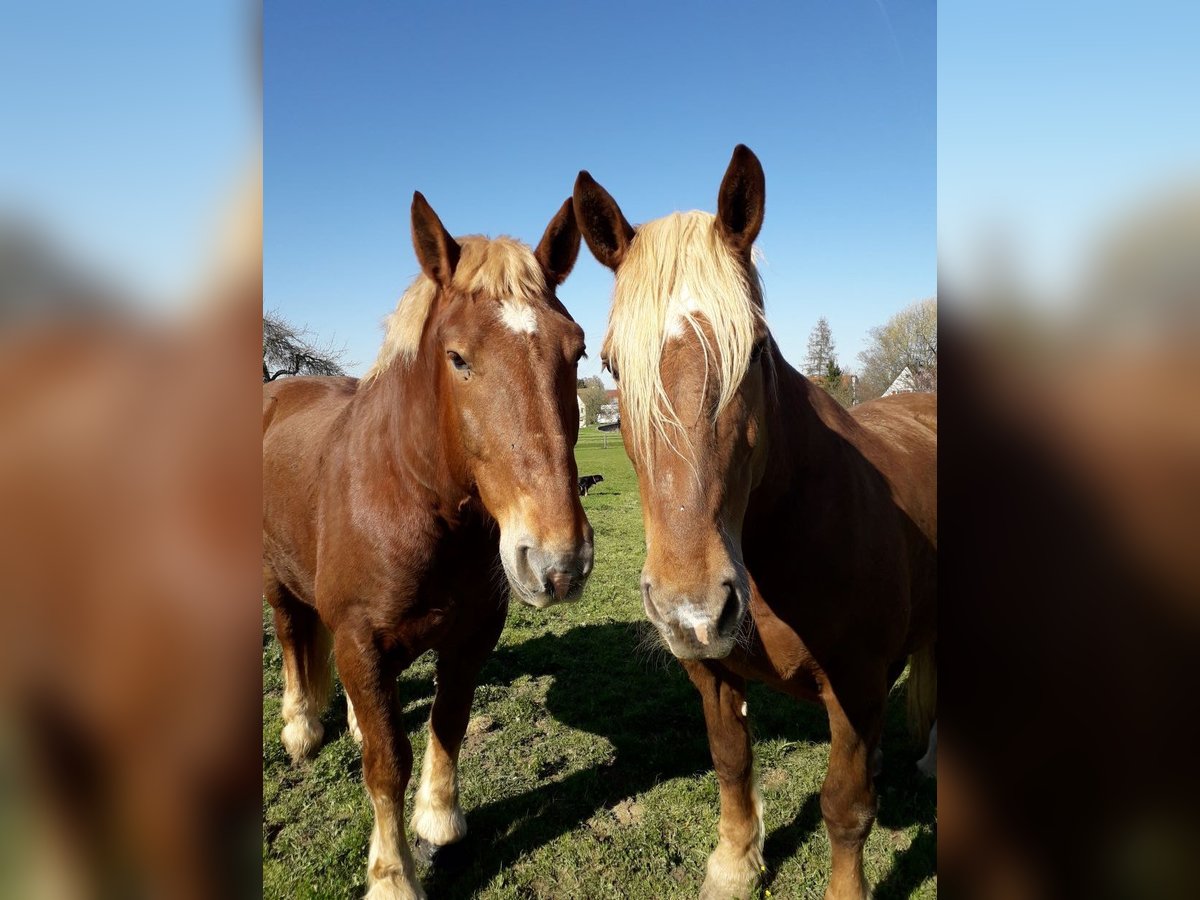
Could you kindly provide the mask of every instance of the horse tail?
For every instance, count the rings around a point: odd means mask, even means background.
[[[910,657],[910,668],[907,686],[907,715],[909,728],[915,739],[923,742],[927,740],[937,712],[937,675],[936,644],[932,642],[912,653]]]

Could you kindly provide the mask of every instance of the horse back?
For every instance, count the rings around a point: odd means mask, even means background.
[[[851,415],[873,438],[873,447],[863,449],[889,481],[895,500],[935,547],[937,540],[937,395],[922,393],[905,393],[877,399],[852,408]]]

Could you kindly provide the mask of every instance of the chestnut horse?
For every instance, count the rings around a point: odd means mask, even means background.
[[[721,800],[718,846],[709,858],[702,898],[747,897],[760,877],[764,837],[761,803],[754,781],[745,685],[752,677],[792,696],[824,703],[831,728],[830,764],[819,800],[833,851],[827,898],[860,898],[868,894],[861,854],[876,813],[873,769],[889,688],[915,653],[909,693],[924,738],[933,716],[936,576],[936,398],[908,394],[862,405],[849,412],[785,362],[765,323],[761,290],[751,251],[765,212],[765,177],[756,156],[739,145],[720,188],[717,214],[680,212],[633,229],[607,191],[581,171],[573,195],[578,225],[596,258],[615,272],[614,298],[603,356],[619,387],[623,436],[639,480],[648,554],[641,576],[644,610],[701,694]]]
[[[437,650],[436,691],[430,716],[430,735],[410,825],[420,849],[430,852],[463,838],[467,826],[458,804],[457,761],[479,670],[502,631],[510,589],[536,608],[577,598],[592,567],[593,533],[579,502],[573,447],[578,435],[576,376],[584,335],[554,294],[575,263],[580,241],[570,200],[562,205],[535,251],[510,238],[452,238],[419,192],[412,203],[412,239],[422,271],[390,318],[380,358],[365,378],[290,378],[264,387],[264,583],[284,657],[283,742],[295,760],[315,751],[322,737],[320,717],[331,690],[330,648],[345,687],[351,731],[362,741],[364,778],[375,816],[367,874],[370,898],[424,897],[403,825],[404,794],[412,769],[412,747],[402,728],[395,678],[424,651]]]

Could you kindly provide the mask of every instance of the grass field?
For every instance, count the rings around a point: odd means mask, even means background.
[[[715,845],[718,799],[698,697],[678,664],[661,652],[644,649],[645,625],[638,586],[643,540],[636,481],[617,434],[607,440],[593,428],[582,432],[577,450],[580,474],[602,473],[606,479],[582,501],[596,532],[596,567],[581,602],[539,611],[514,602],[501,642],[483,671],[460,764],[461,799],[470,830],[444,868],[422,874],[426,890],[434,898],[693,898],[699,892],[707,856]],[[325,720],[327,742],[313,761],[292,767],[280,742],[280,652],[264,607],[263,856],[264,897],[350,898],[362,895],[372,814],[362,784],[360,751],[348,733],[340,686]],[[828,727],[823,712],[752,685],[749,700],[767,832],[765,889],[778,898],[821,897],[830,855],[817,797],[828,760]],[[889,709],[878,821],[866,846],[866,870],[878,897],[936,897],[936,787],[918,776],[913,765],[923,750],[911,744],[903,725],[903,686],[896,687]],[[426,739],[434,668],[428,654],[402,675],[400,690],[416,761],[410,803]]]

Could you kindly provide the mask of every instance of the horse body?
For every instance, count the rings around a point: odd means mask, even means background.
[[[902,396],[868,403],[849,413],[787,364],[767,329],[752,249],[765,209],[765,178],[754,154],[739,145],[721,185],[717,213],[676,213],[633,229],[612,198],[584,171],[576,182],[574,200],[580,227],[594,256],[617,273],[612,312],[602,355],[619,384],[623,417],[622,435],[638,475],[648,551],[641,581],[646,613],[701,695],[721,801],[719,841],[709,860],[701,897],[710,900],[751,896],[763,866],[762,806],[754,781],[745,681],[757,679],[798,698],[822,702],[831,731],[830,764],[819,798],[833,852],[827,898],[864,898],[869,892],[862,868],[862,849],[876,814],[874,779],[888,691],[911,654],[910,711],[932,721],[936,627],[936,399]]]
[[[368,898],[423,898],[405,831],[403,805],[413,759],[394,686],[397,675],[425,650],[437,650],[437,686],[430,716],[430,737],[410,824],[420,847],[432,851],[463,838],[467,825],[458,804],[457,763],[479,669],[499,638],[512,589],[524,601],[539,607],[578,597],[592,564],[592,532],[579,503],[572,447],[578,430],[574,387],[583,334],[552,293],[572,267],[580,241],[569,202],[563,205],[535,252],[510,239],[451,238],[419,193],[413,203],[413,239],[423,271],[393,314],[381,358],[366,378],[296,378],[270,384],[264,392],[264,593],[273,610],[284,661],[283,744],[297,761],[316,750],[324,733],[320,719],[331,689],[331,650],[347,693],[349,729],[363,744],[364,781],[376,815],[368,859]]]
[[[402,666],[440,644],[446,632],[461,632],[461,622],[485,622],[507,608],[507,586],[499,576],[499,537],[496,525],[476,498],[449,483],[438,485],[447,462],[440,456],[426,458],[427,468],[400,473],[398,459],[427,456],[416,444],[429,441],[429,432],[420,429],[418,410],[386,401],[399,426],[394,432],[361,426],[372,419],[385,387],[359,393],[357,379],[296,378],[270,384],[265,391],[275,407],[264,440],[265,513],[264,546],[274,576],[301,601],[315,609],[328,628],[336,631],[346,620],[382,635],[387,649]],[[320,567],[321,559],[337,563]]]
[[[936,415],[936,400],[928,395],[907,395],[864,404],[851,414],[776,356],[774,362],[781,381],[776,410],[769,414],[770,427],[767,469],[760,487],[751,493],[744,524],[742,553],[754,588],[749,610],[768,665],[754,665],[754,676],[786,690],[812,696],[824,669],[844,658],[856,669],[862,659],[884,660],[893,668],[931,640],[936,624],[936,436],[918,419]],[[889,443],[899,430],[914,437],[902,444]]]

